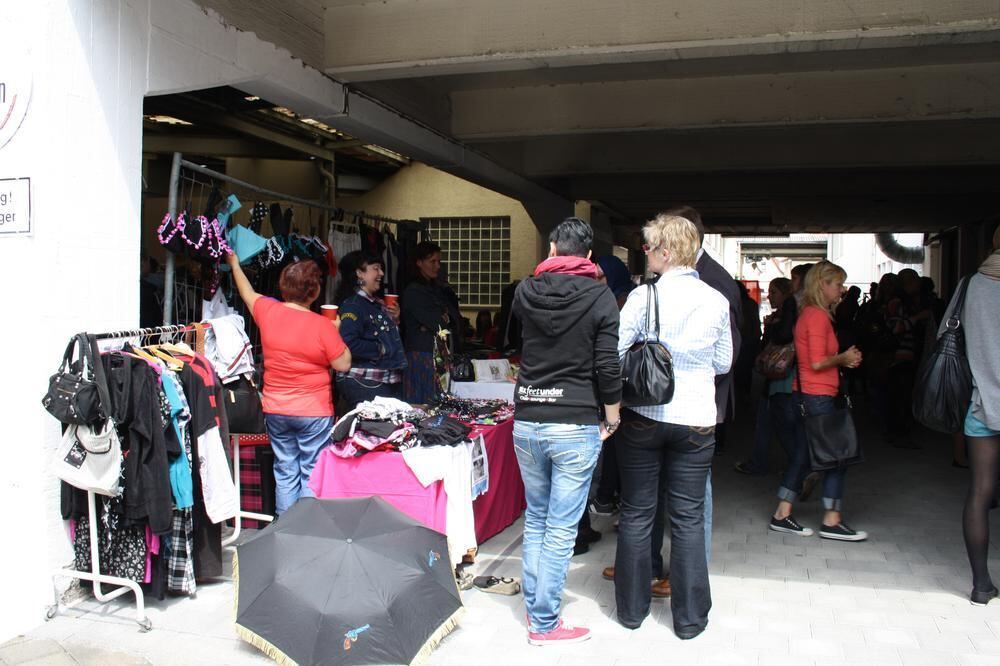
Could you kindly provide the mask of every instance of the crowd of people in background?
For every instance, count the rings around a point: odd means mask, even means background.
[[[529,643],[547,645],[587,640],[590,630],[563,622],[560,603],[570,559],[602,536],[590,524],[590,514],[620,514],[616,560],[602,574],[614,582],[618,623],[635,630],[649,614],[651,597],[670,597],[675,635],[688,640],[705,631],[712,603],[707,564],[711,557],[713,457],[724,451],[738,396],[750,395],[762,354],[781,348],[793,360],[780,373],[767,376],[755,402],[752,452],[734,466],[739,473],[762,476],[771,472],[770,443],[776,437],[785,455],[770,531],[846,541],[863,541],[868,535],[843,520],[846,467],[813,473],[802,416],[829,414],[841,392],[865,395],[886,443],[904,449],[916,448],[911,402],[920,362],[932,349],[952,310],[935,292],[934,282],[910,269],[884,275],[864,296],[856,285],[845,291],[846,272],[830,261],[799,265],[767,286],[770,313],[761,320],[759,303],[703,249],[704,227],[697,211],[685,206],[656,215],[642,230],[650,280],[638,287],[625,263],[613,256],[592,257],[593,230],[583,219],[567,218],[550,233],[550,254],[530,276],[503,290],[500,312],[480,311],[474,324],[461,316],[458,297],[441,269],[441,248],[431,241],[416,245],[414,277],[398,300],[382,295],[384,267],[379,257],[356,250],[340,260],[339,317],[332,322],[310,311],[320,292],[320,277],[308,261],[286,267],[279,281],[283,303],[254,292],[234,255],[228,260],[238,290],[260,329],[265,359],[264,419],[277,456],[278,514],[308,492],[306,481],[320,446],[328,439],[334,408],[328,378],[335,370],[337,396],[346,409],[380,396],[427,404],[440,393],[440,362],[469,338],[481,345],[521,356],[515,392],[514,445],[526,493],[523,551],[523,586]],[[988,517],[1000,468],[1000,347],[988,343],[1000,310],[1000,231],[992,255],[970,282],[965,332],[976,389],[962,436],[956,435],[955,466],[972,466],[973,478],[963,523],[974,580],[972,602],[984,604],[998,594],[987,569]],[[672,399],[663,405],[622,406],[622,357],[648,334],[670,351],[675,387]],[[792,509],[816,487],[820,487],[824,512],[818,531],[799,522]],[[655,330],[647,332],[649,302],[657,307]],[[668,567],[662,554],[666,524],[671,534]],[[600,461],[596,496],[589,494]]]

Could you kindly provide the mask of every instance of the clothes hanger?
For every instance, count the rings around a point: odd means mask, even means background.
[[[178,359],[161,350],[158,345],[151,345],[146,347],[146,350],[158,358],[162,360],[173,370],[179,370],[184,367],[184,363]]]

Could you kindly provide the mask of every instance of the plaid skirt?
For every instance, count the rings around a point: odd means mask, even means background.
[[[439,390],[432,352],[410,351],[405,353],[409,365],[403,371],[403,393],[405,401],[412,404],[429,404],[438,394]]]

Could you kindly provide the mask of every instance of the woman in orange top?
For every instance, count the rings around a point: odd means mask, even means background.
[[[351,367],[351,353],[339,334],[339,320],[332,321],[309,310],[320,294],[322,273],[314,261],[303,261],[287,265],[280,274],[279,285],[282,301],[257,294],[240,267],[238,256],[232,254],[227,258],[238,291],[260,329],[264,364],[263,405],[268,436],[275,455],[274,470],[276,485],[276,514],[281,515],[302,496],[312,496],[308,481],[319,452],[329,441],[334,421],[330,369],[345,371]]]
[[[837,353],[838,343],[833,326],[832,309],[842,297],[846,273],[840,266],[824,260],[816,264],[806,275],[803,302],[794,333],[801,401],[807,413],[813,415],[832,413],[835,409],[834,401],[839,392],[839,367],[857,368],[863,359],[861,353],[853,346],[842,353]],[[808,447],[802,420],[797,418],[795,432],[795,449],[777,494],[780,500],[769,525],[770,530],[810,537],[815,531],[798,523],[791,515],[793,504],[799,497],[804,479],[810,473]],[[825,512],[819,537],[844,541],[860,541],[867,538],[867,533],[851,529],[841,518],[841,507],[846,469],[841,468],[825,472],[823,486],[823,501]],[[798,402],[798,394],[792,401]]]

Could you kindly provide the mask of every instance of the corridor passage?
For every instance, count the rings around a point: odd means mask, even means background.
[[[866,543],[843,543],[775,534],[766,530],[781,463],[776,447],[770,477],[747,477],[734,472],[731,466],[745,450],[749,424],[739,424],[727,455],[715,458],[715,524],[711,570],[714,605],[705,634],[685,643],[672,636],[668,603],[654,600],[652,616],[634,633],[616,624],[613,584],[601,578],[602,568],[613,563],[615,546],[613,518],[597,517],[593,524],[604,536],[587,554],[573,558],[567,588],[566,620],[590,626],[595,634],[588,643],[539,649],[526,644],[521,598],[485,594],[474,589],[462,594],[468,609],[460,629],[445,639],[428,662],[436,666],[501,665],[611,666],[681,664],[812,665],[855,664],[1000,665],[1000,600],[982,609],[967,603],[971,580],[962,541],[960,515],[968,471],[951,467],[950,439],[920,431],[921,450],[892,449],[866,434],[868,462],[849,471],[845,516],[851,524],[872,534]],[[119,600],[105,607],[89,600],[42,625],[42,608],[22,610],[38,614],[40,626],[19,642],[0,647],[0,663],[23,663],[30,656],[35,664],[121,663],[127,658],[157,664],[270,663],[262,654],[236,638],[232,630],[232,588],[230,582],[201,587],[197,599],[154,604],[148,609],[155,629],[146,635],[136,631],[133,608]],[[474,572],[520,577],[520,521],[482,546]],[[795,514],[805,524],[815,527],[822,516],[818,499],[802,504]],[[1000,513],[993,512],[993,544],[1000,542]],[[1000,551],[994,545],[993,574],[1000,578]]]

